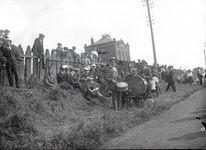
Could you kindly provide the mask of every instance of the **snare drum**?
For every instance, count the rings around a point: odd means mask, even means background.
[[[126,82],[118,82],[116,85],[118,91],[123,92],[128,90],[128,83]]]

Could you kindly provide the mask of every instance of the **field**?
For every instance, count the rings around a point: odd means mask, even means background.
[[[118,136],[124,133],[130,129],[150,119],[168,109],[173,105],[183,100],[202,87],[195,84],[193,86],[185,85],[177,85],[177,93],[173,93],[172,91],[162,93],[159,98],[154,98],[155,106],[152,110],[141,112],[140,109],[132,105],[119,111],[114,111],[108,107],[107,102],[101,105],[99,105],[91,101],[85,100],[79,92],[72,90],[63,90],[58,87],[55,89],[47,89],[42,83],[38,83],[36,79],[32,78],[30,81],[24,84],[22,89],[18,89],[9,87],[0,87],[0,136],[0,149],[20,148],[53,149],[93,149],[98,147],[109,140]]]

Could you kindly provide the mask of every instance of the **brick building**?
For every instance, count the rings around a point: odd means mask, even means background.
[[[115,57],[117,60],[130,61],[130,56],[129,43],[125,44],[123,40],[117,40],[114,38],[112,39],[109,34],[106,34],[102,35],[102,38],[95,42],[93,38],[91,38],[91,45],[88,45],[87,47],[86,43],[84,48],[86,53],[87,52],[88,53],[93,50],[96,49],[96,50],[101,58],[101,60],[105,60],[102,62],[104,62],[108,63],[108,59],[111,57]],[[96,59],[96,63],[98,60],[99,59]]]

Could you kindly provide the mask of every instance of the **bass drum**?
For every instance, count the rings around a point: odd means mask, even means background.
[[[145,79],[138,76],[132,76],[128,78],[127,78],[126,82],[128,83],[129,95],[132,96],[140,96],[145,93],[148,87],[148,83]]]

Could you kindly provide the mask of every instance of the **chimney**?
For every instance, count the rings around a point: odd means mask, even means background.
[[[113,38],[113,41],[116,41],[116,38]]]
[[[84,47],[88,46],[86,45],[88,44],[84,44]]]
[[[94,43],[94,40],[92,36],[91,38],[91,45],[95,44]]]

